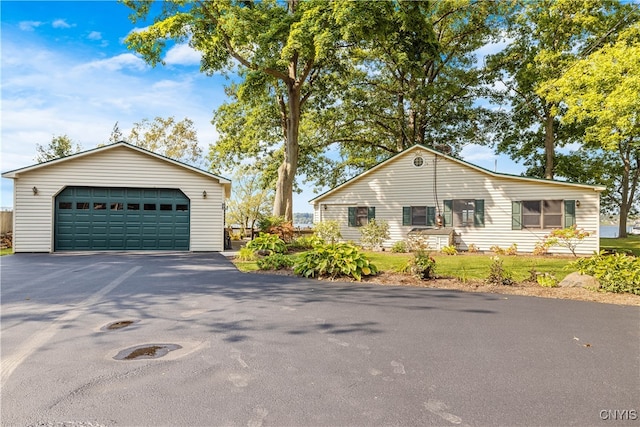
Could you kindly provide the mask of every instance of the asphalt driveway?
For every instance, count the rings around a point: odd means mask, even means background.
[[[416,288],[372,286],[240,273],[221,254],[150,254],[24,254],[1,257],[1,299],[2,425],[242,425],[331,426],[376,425],[638,425],[640,414],[640,308],[582,302]],[[114,360],[120,351],[137,346],[157,347],[166,343],[181,347],[157,359]],[[124,320],[134,322],[121,329],[105,330],[105,325]]]

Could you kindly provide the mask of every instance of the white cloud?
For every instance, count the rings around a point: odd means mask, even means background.
[[[97,69],[101,69],[111,71],[117,71],[125,69],[132,69],[140,71],[146,69],[147,67],[146,63],[140,58],[131,53],[125,53],[110,58],[93,61],[80,66],[80,68]]]
[[[70,28],[73,26],[69,24],[63,19],[57,19],[52,22],[52,27],[54,28],[63,29]]]
[[[92,31],[88,34],[87,38],[91,40],[100,40],[102,39],[102,35],[101,32],[96,31]]]
[[[44,22],[36,21],[23,21],[19,23],[19,26],[20,30],[25,31],[34,31],[34,29],[44,24],[42,23]]]
[[[201,54],[197,51],[192,48],[187,44],[180,44],[175,46],[168,50],[165,56],[164,61],[169,65],[199,65],[201,58]]]

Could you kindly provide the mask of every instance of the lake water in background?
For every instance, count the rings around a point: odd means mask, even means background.
[[[618,225],[600,225],[599,229],[601,238],[617,238],[619,234],[618,231]],[[628,224],[627,231],[628,232],[630,232],[632,227]]]

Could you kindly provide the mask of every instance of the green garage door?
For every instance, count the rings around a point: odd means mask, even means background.
[[[55,198],[55,250],[189,250],[190,210],[189,200],[180,190],[166,189],[112,188],[82,187],[68,187]]]

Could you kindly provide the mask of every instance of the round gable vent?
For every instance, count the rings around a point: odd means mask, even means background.
[[[424,160],[422,157],[418,156],[413,159],[413,165],[416,167],[422,167],[424,164]]]

